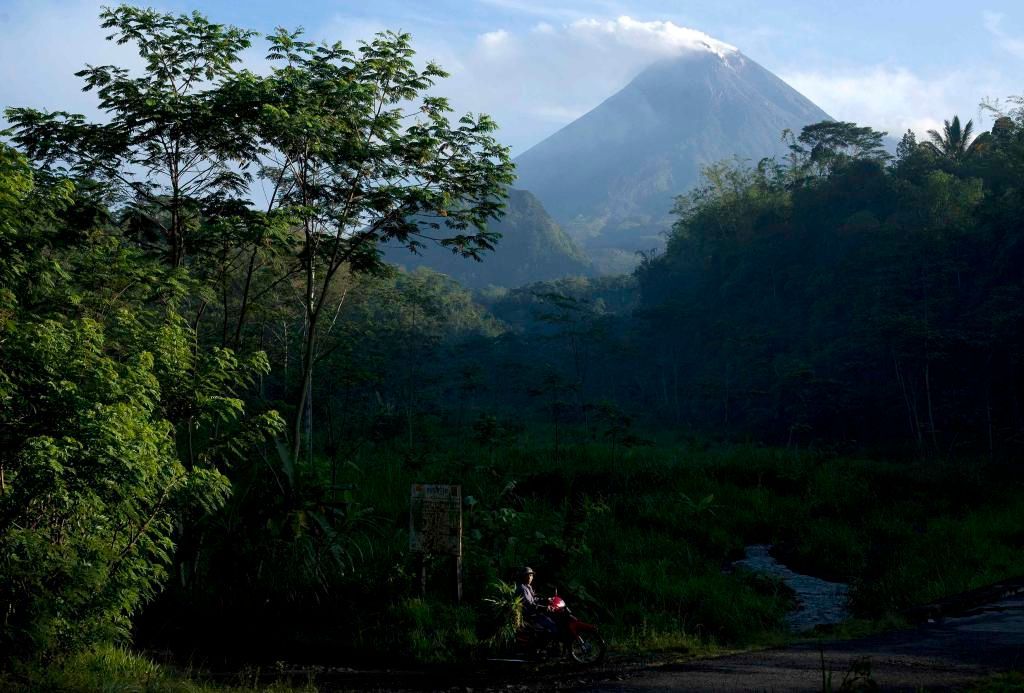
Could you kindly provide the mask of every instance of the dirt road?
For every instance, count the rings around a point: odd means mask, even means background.
[[[823,691],[822,653],[826,671],[831,671],[833,690],[839,690],[845,676],[868,678],[884,690],[952,690],[996,672],[1024,668],[1024,594],[1016,594],[953,617],[926,624],[910,630],[862,639],[818,644],[807,644],[705,660],[653,670],[621,681],[596,684],[582,690],[605,693],[636,691]]]

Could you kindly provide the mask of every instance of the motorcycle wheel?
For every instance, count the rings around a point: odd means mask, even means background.
[[[576,662],[585,665],[594,665],[600,663],[603,659],[606,653],[606,644],[597,632],[593,631],[584,631],[579,633],[575,639],[570,643],[570,656]]]

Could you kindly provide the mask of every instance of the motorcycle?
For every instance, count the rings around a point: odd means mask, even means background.
[[[600,663],[606,654],[606,644],[595,625],[583,622],[573,614],[564,600],[556,593],[548,600],[546,613],[556,625],[556,633],[551,633],[540,627],[530,624],[524,624],[517,633],[516,640],[517,649],[524,654],[538,657],[543,660],[567,656],[577,663],[588,666]]]

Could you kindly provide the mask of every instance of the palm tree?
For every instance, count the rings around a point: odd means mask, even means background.
[[[973,127],[973,121],[970,120],[962,127],[958,116],[954,115],[952,121],[945,120],[942,134],[935,130],[928,130],[929,140],[921,144],[934,153],[955,163],[961,163],[976,151],[978,142],[977,140],[972,141]]]

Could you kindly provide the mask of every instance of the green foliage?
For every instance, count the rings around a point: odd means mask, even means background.
[[[483,601],[490,605],[490,615],[494,633],[488,639],[488,644],[499,649],[508,647],[514,643],[517,633],[523,626],[523,604],[517,593],[517,588],[515,584],[498,580],[491,583],[489,596],[484,597]]]
[[[0,328],[4,327],[15,311],[19,292],[23,299],[34,300],[38,291],[45,292],[63,277],[60,263],[38,251],[56,233],[52,225],[59,213],[70,205],[73,188],[67,181],[55,181],[50,185],[36,186],[33,172],[25,158],[9,146],[0,144]]]
[[[393,650],[415,661],[425,663],[452,663],[465,661],[477,644],[475,632],[475,614],[471,608],[448,605],[431,600],[415,599],[406,599],[391,610],[389,619],[399,636],[399,642],[392,644]]]
[[[783,133],[783,138],[788,140],[791,153],[791,175],[828,175],[853,160],[884,162],[890,158],[884,147],[883,139],[887,133],[874,131],[871,127],[858,126],[854,123],[828,120],[805,126],[796,137],[788,130]]]
[[[253,691],[264,691],[268,693],[315,693],[315,686],[296,686],[280,682],[260,683],[258,675],[251,678],[256,680],[240,681],[238,685],[215,684],[204,681],[193,672],[181,672],[167,666],[160,665],[142,656],[118,647],[102,645],[62,657],[45,665],[22,664],[7,674],[0,673],[0,688],[11,693],[30,693],[40,690],[71,693],[88,693],[94,691],[137,691],[145,693],[205,693]]]
[[[212,359],[195,354],[195,335],[171,305],[153,306],[153,268],[136,253],[107,238],[68,238],[66,217],[82,203],[68,181],[33,173],[24,162],[4,148],[5,175],[0,178],[0,236],[18,250],[0,258],[0,275],[14,280],[4,292],[0,347],[0,600],[5,617],[0,635],[6,655],[59,651],[93,642],[126,637],[137,609],[154,597],[166,577],[175,550],[174,538],[183,519],[220,508],[229,493],[229,482],[217,468],[226,457],[218,434],[209,435],[196,456],[180,454],[174,443],[180,424],[191,431],[187,409],[200,423],[196,430],[237,427],[245,421],[242,401],[223,396],[245,380],[246,368],[226,352],[214,353]],[[234,451],[275,427],[272,415],[245,423],[253,437],[234,436]],[[266,368],[265,360],[256,359],[252,368]],[[20,279],[30,272],[36,281]]]
[[[978,149],[978,145],[985,141],[981,139],[973,140],[973,122],[969,120],[962,126],[958,116],[954,116],[952,121],[945,120],[942,134],[935,130],[928,130],[929,141],[923,142],[923,146],[936,155],[944,158],[955,164],[961,163]]]
[[[113,200],[126,202],[128,214],[144,224],[138,230],[175,267],[182,265],[194,249],[196,230],[207,206],[243,192],[247,180],[231,163],[251,157],[252,142],[238,126],[239,102],[224,98],[223,82],[233,75],[239,53],[250,45],[251,32],[212,23],[197,13],[177,16],[123,5],[101,11],[102,27],[112,30],[108,39],[135,45],[146,66],[138,78],[118,66],[90,66],[76,74],[84,81],[84,90],[97,92],[100,109],[108,115],[106,123],[90,123],[81,115],[64,112],[43,113],[30,108],[12,108],[7,111],[15,142],[39,163],[107,183]]]
[[[873,615],[915,604],[926,604],[945,597],[988,585],[1015,574],[1024,568],[1018,556],[1019,524],[1024,516],[1024,506],[1017,500],[974,508],[960,517],[942,516],[931,518],[916,527],[895,525],[878,532],[878,541],[898,542],[905,547],[903,551],[885,555],[869,566],[867,575],[853,597],[866,615]]]
[[[183,574],[182,596],[197,608],[215,608],[206,602],[211,596],[217,599],[217,608],[259,614],[264,607],[271,614],[297,606],[304,607],[329,598],[335,586],[356,575],[371,553],[372,540],[379,531],[373,507],[364,506],[349,488],[332,485],[322,472],[302,466],[292,480],[282,477],[265,477],[259,482],[248,481],[242,488],[245,494],[232,499],[225,510],[200,524],[197,529],[206,538],[203,543],[185,552],[181,559]],[[220,594],[207,586],[232,584],[231,594]],[[239,522],[239,518],[250,518],[254,521]],[[265,465],[269,462],[261,459],[257,464]]]
[[[485,229],[486,221],[501,211],[500,194],[512,178],[507,152],[490,137],[496,126],[489,118],[464,116],[454,127],[449,121],[447,100],[422,93],[447,74],[433,63],[421,71],[414,68],[409,35],[385,32],[351,52],[340,45],[320,46],[301,40],[301,34],[281,30],[269,37],[269,60],[281,62],[264,81],[249,73],[234,87],[259,100],[259,135],[265,146],[280,152],[283,165],[262,169],[261,174],[280,183],[281,204],[293,210],[304,227],[307,261],[323,262],[330,275],[343,263],[363,270],[377,266],[375,243],[392,239],[417,248],[421,227],[433,232],[446,228],[459,232],[438,242],[470,258],[493,247],[494,235]],[[423,97],[418,119],[407,126],[402,104]],[[338,186],[322,186],[325,175],[345,183]],[[301,180],[293,176],[296,165],[307,172]],[[330,233],[326,224],[336,224],[337,233]],[[324,212],[334,210],[333,222]]]
[[[0,543],[3,547],[2,588],[5,620],[4,639],[9,645],[60,647],[126,634],[131,614],[155,593],[173,553],[172,535],[178,512],[195,503],[204,511],[218,507],[227,495],[227,480],[212,467],[184,467],[170,442],[172,426],[158,411],[160,390],[151,353],[111,343],[100,325],[91,319],[61,321],[50,319],[9,324],[0,357],[9,373],[0,468],[4,469],[4,491],[0,503]]]
[[[886,168],[876,146],[880,134],[846,124],[810,125],[793,143],[795,156],[786,167],[764,160],[754,169],[738,163],[708,167],[704,186],[677,201],[677,218],[664,255],[648,258],[637,272],[643,300],[633,322],[619,326],[654,368],[629,369],[662,421],[686,422],[699,428],[791,445],[824,442],[874,446],[935,458],[983,450],[993,459],[1016,451],[1018,372],[1024,343],[1015,303],[1024,290],[1019,275],[1007,269],[1019,262],[1021,190],[1016,174],[1022,154],[1022,129],[1008,114],[981,147],[969,147],[963,130],[950,125],[965,154],[943,157],[905,136],[895,163]]]

